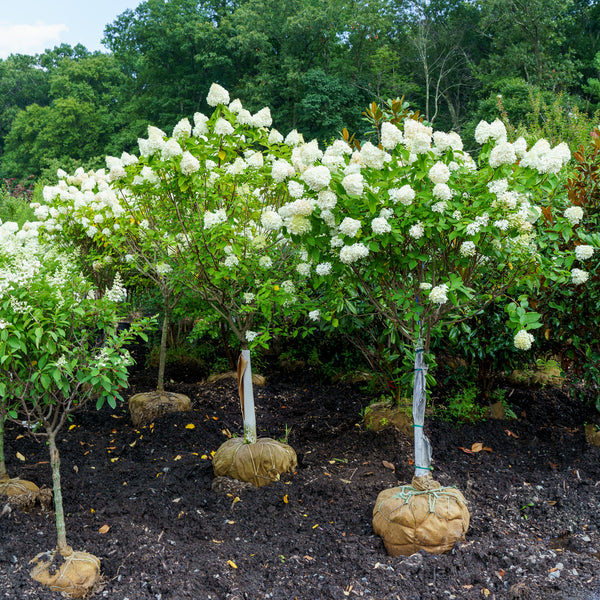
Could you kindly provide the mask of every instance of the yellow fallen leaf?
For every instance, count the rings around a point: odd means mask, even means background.
[[[232,560],[228,560],[227,562],[232,568],[236,569],[238,568],[236,564]]]
[[[21,435],[19,435],[14,439],[18,440],[24,438],[24,436],[20,434]]]
[[[195,424],[191,423],[185,426],[186,429],[195,429]]]
[[[23,455],[19,452],[18,453],[17,451],[16,456],[19,460],[24,461],[26,460],[25,456]]]
[[[116,458],[112,458],[109,460],[113,463],[119,460],[118,457],[114,457]]]
[[[205,454],[201,456],[201,459],[207,460],[208,458],[209,457]]]
[[[484,587],[481,591],[483,595],[487,598],[491,593],[489,589],[485,588]]]
[[[180,455],[178,455],[172,460],[176,461],[181,460],[182,456]]]
[[[316,524],[311,528],[315,529],[320,526],[318,525],[320,524]]]
[[[99,530],[98,529],[99,533],[103,534],[107,533],[110,529],[110,526],[106,525],[108,524],[104,524]]]
[[[134,447],[136,445],[137,441],[136,439],[135,441],[130,444],[129,443],[130,447]]]
[[[477,452],[481,452],[483,448],[483,444],[481,443],[474,443],[471,448],[472,452],[477,453]]]
[[[76,426],[75,424],[71,424],[69,427],[69,430],[71,430],[75,428]]]
[[[288,503],[289,503],[288,495],[287,494],[283,496],[283,502],[287,504]]]

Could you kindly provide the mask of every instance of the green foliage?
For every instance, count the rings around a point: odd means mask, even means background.
[[[488,408],[477,403],[478,391],[476,386],[472,385],[468,385],[446,398],[443,406],[436,406],[435,414],[443,420],[473,423],[485,418],[489,410]]]
[[[34,217],[33,210],[29,204],[33,193],[31,180],[26,180],[22,182],[16,182],[13,180],[5,180],[0,187],[0,223],[8,221],[16,222],[20,227],[27,221],[33,221]]]

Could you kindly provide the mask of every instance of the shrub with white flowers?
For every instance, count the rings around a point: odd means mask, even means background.
[[[562,283],[583,283],[585,276],[571,266],[575,258],[572,252],[546,256],[547,238],[539,239],[539,232],[553,231],[554,235],[567,238],[582,217],[580,207],[570,207],[561,186],[561,170],[570,158],[564,143],[554,148],[541,141],[528,150],[523,139],[511,144],[501,121],[479,124],[475,137],[482,145],[478,166],[466,152],[458,134],[437,132],[415,119],[402,114],[386,121],[374,108],[370,115],[381,134],[381,149],[369,144],[336,153],[338,161],[324,160],[342,140],[328,148],[320,159],[313,145],[311,169],[325,164],[331,172],[331,181],[317,193],[310,189],[305,192],[306,201],[314,206],[305,216],[302,231],[285,223],[283,230],[294,240],[305,245],[314,264],[331,264],[331,270],[315,270],[325,278],[344,278],[345,285],[363,296],[381,318],[392,324],[409,345],[421,340],[426,354],[434,331],[440,324],[449,325],[476,313],[518,283],[535,286],[542,274]],[[529,331],[540,326],[538,314],[521,308],[525,316],[514,313],[516,306],[511,305],[508,325],[518,330],[514,345],[520,349],[530,348],[533,339]],[[417,457],[415,475],[422,475],[431,469],[427,456]],[[556,211],[552,218],[540,218],[549,206],[562,206],[564,217]],[[321,307],[320,319],[335,319],[334,310]],[[303,168],[297,166],[291,180],[301,181]],[[326,209],[318,202],[325,194],[331,199]],[[587,256],[590,251],[581,246],[577,257]],[[285,204],[279,212],[284,214],[291,209]],[[302,143],[294,150],[301,155]]]
[[[129,331],[118,331],[118,303],[123,297],[123,288],[118,281],[100,297],[97,291],[77,270],[73,256],[61,254],[54,248],[38,243],[38,224],[27,223],[20,229],[13,223],[2,223],[0,227],[0,376],[0,403],[17,409],[31,431],[47,438],[52,470],[58,553],[65,557],[73,552],[67,544],[60,478],[60,462],[56,443],[58,434],[70,414],[94,398],[98,408],[106,401],[114,407],[120,395],[118,390],[127,385],[127,368],[133,362],[124,344],[141,331],[142,324],[133,324]]]
[[[243,391],[245,440],[250,443],[256,440],[250,355],[250,347],[267,343],[279,318],[293,314],[302,290],[301,280],[309,275],[313,267],[280,234],[285,225],[301,234],[315,205],[305,197],[308,191],[315,193],[329,183],[329,170],[324,167],[309,168],[320,155],[315,145],[302,145],[302,152],[295,151],[302,138],[297,133],[289,135],[285,143],[276,130],[269,130],[271,119],[268,107],[251,116],[238,99],[230,103],[227,91],[215,84],[210,89],[207,102],[216,109],[210,117],[197,112],[191,121],[185,118],[176,125],[171,136],[154,127],[148,127],[148,137],[138,140],[139,156],[127,155],[106,159],[109,169],[86,173],[78,170],[72,177],[61,172],[58,185],[46,188],[45,197],[48,204],[37,209],[47,229],[77,227],[100,248],[107,246],[142,269],[151,269],[157,278],[175,289],[187,289],[204,301],[206,306],[226,322],[239,341],[245,364]],[[104,228],[89,228],[96,215],[101,215]],[[296,172],[294,165],[302,166],[302,177],[289,181]],[[289,206],[287,211],[279,210],[284,202]]]

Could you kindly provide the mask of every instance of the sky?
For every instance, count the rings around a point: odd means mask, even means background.
[[[90,51],[108,51],[101,43],[105,26],[113,21],[128,8],[135,9],[143,0],[0,0],[0,58],[4,59],[11,54],[38,54],[63,43],[73,46],[80,42]]]

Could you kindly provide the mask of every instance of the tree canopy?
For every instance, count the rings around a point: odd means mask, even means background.
[[[327,142],[345,128],[364,137],[369,131],[361,113],[367,102],[403,97],[429,121],[442,128],[468,133],[480,119],[499,115],[497,97],[500,93],[512,124],[531,124],[532,104],[559,102],[567,112],[573,109],[591,114],[600,107],[600,4],[593,0],[355,0],[346,3],[339,0],[145,0],[134,10],[126,10],[104,29],[104,41],[109,53],[89,52],[85,47],[62,45],[36,56],[12,55],[0,62],[0,177],[40,176],[55,161],[88,161],[121,148],[132,148],[151,122],[168,130],[182,118],[206,109],[204,94],[213,81],[230,89],[233,98],[242,96],[251,111],[267,105],[283,130],[296,128],[306,136]]]

